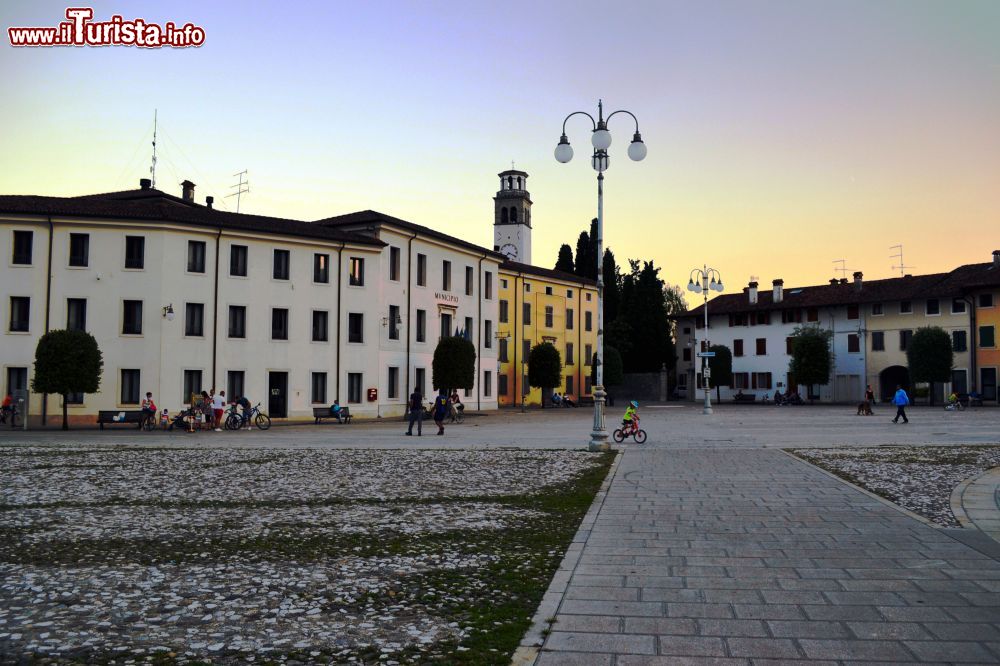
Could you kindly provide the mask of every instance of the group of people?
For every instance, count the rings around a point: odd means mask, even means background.
[[[561,395],[557,392],[553,392],[551,399],[552,406],[560,407],[558,406],[567,407],[577,407],[576,403],[572,399],[569,395]]]
[[[449,395],[443,389],[434,399],[430,407],[431,416],[438,429],[437,435],[444,435],[444,420],[450,416],[452,422],[456,421],[460,413],[464,413],[465,408],[456,389]],[[419,390],[415,389],[409,398],[407,405],[408,428],[404,435],[412,436],[415,423],[417,427],[417,435],[422,437],[422,425],[424,414],[423,397]]]
[[[191,395],[189,408],[183,415],[183,420],[188,426],[188,431],[193,432],[196,425],[200,428],[222,432],[223,419],[227,403],[226,393],[223,389],[217,392],[214,388],[209,391],[202,391]],[[171,421],[169,411],[165,408],[159,411],[151,392],[147,392],[140,405],[144,417],[156,419],[158,414],[160,426],[165,429],[169,426]],[[252,405],[244,395],[233,402],[242,410],[244,414],[248,414]],[[249,430],[251,424],[247,420],[246,426]]]

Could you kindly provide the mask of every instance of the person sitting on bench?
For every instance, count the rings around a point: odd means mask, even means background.
[[[335,401],[330,407],[330,416],[337,419],[338,423],[343,423],[342,407],[339,404],[339,400],[335,400]]]

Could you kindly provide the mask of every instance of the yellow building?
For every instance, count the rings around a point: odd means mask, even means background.
[[[965,265],[954,270],[949,276],[949,283],[961,292],[972,313],[970,342],[974,353],[974,363],[969,389],[978,391],[986,403],[996,404],[1000,399],[998,376],[1000,372],[1000,346],[997,336],[1000,331],[1000,250],[994,250],[991,262]]]
[[[595,281],[559,271],[508,261],[501,265],[499,272],[499,318],[497,337],[499,342],[498,397],[500,406],[540,405],[541,391],[528,385],[527,359],[532,347],[543,342],[551,342],[560,353],[563,365],[563,384],[553,389],[577,401],[591,397],[591,364],[597,341],[597,293]]]

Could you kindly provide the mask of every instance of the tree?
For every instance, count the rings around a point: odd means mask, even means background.
[[[708,359],[710,371],[710,382],[716,386],[717,390],[717,402],[721,402],[721,385],[732,386],[732,354],[729,348],[723,345],[712,345],[708,351],[715,352],[715,356]]]
[[[603,383],[606,390],[610,387],[619,386],[624,382],[624,369],[621,355],[616,348],[605,344],[604,348],[603,371]],[[591,371],[590,376],[592,385],[596,386],[597,383],[596,372],[598,365],[597,354],[595,353],[591,360]],[[613,404],[613,400],[609,397],[609,404]]]
[[[792,333],[792,357],[789,368],[789,373],[797,382],[808,386],[829,384],[833,360],[833,355],[830,344],[832,337],[832,332],[815,325],[797,326]]]
[[[596,278],[596,258],[590,253],[591,245],[589,233],[585,231],[580,233],[577,241],[574,268],[574,272],[577,276],[584,277],[590,277],[592,273],[595,280]],[[589,268],[593,264],[593,269]]]
[[[604,322],[613,322],[618,316],[621,297],[620,284],[621,275],[612,251],[609,247],[604,252],[602,263],[602,271],[604,287],[603,298]]]
[[[665,363],[671,370],[677,362],[663,295],[663,281],[658,277],[659,270],[652,261],[644,262],[629,260],[630,272],[622,277],[621,300],[618,319],[628,323],[630,343],[627,348],[620,347],[626,372],[659,372]]]
[[[432,382],[434,387],[439,390],[446,390],[459,388],[471,389],[474,385],[476,354],[475,347],[471,341],[461,336],[447,336],[440,339],[435,349],[432,364]]]
[[[555,266],[555,270],[562,271],[570,274],[574,273],[574,262],[572,248],[567,244],[562,244],[559,249],[558,258]]]
[[[544,409],[545,394],[562,383],[562,365],[560,353],[551,343],[544,342],[537,345],[530,350],[528,362],[528,380],[530,385],[541,389],[542,395],[541,405]]]
[[[96,393],[99,389],[103,365],[102,354],[94,337],[85,331],[77,330],[53,330],[43,335],[36,346],[32,390],[38,393],[60,394],[63,399],[62,430],[68,430],[67,400],[69,393]]]
[[[930,404],[934,405],[934,382],[945,382],[950,381],[954,358],[952,340],[948,333],[939,327],[924,327],[919,329],[913,334],[906,352],[911,380],[915,382],[926,382],[930,384],[929,390]]]

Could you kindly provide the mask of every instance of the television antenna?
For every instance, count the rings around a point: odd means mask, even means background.
[[[841,279],[846,279],[846,274],[850,269],[846,269],[846,260],[844,259],[833,260],[833,264],[840,264],[840,266],[834,268],[834,272],[841,272]]]
[[[151,188],[156,189],[156,170],[157,156],[156,152],[157,142],[157,110],[154,108],[154,129],[152,145],[152,154],[150,170],[151,178]]]
[[[236,191],[225,196],[225,199],[236,195],[237,199],[237,205],[236,212],[239,213],[241,195],[245,193],[249,193],[249,188],[248,171],[244,170],[232,175],[240,178],[237,184],[230,186],[231,189],[236,187]],[[246,175],[246,180],[243,179]]]
[[[890,259],[898,259],[899,265],[892,265],[892,270],[900,269],[900,277],[905,277],[905,273],[906,269],[911,269],[916,267],[905,265],[903,258],[903,247],[901,243],[888,248],[891,250],[897,250],[897,253],[890,255]]]

